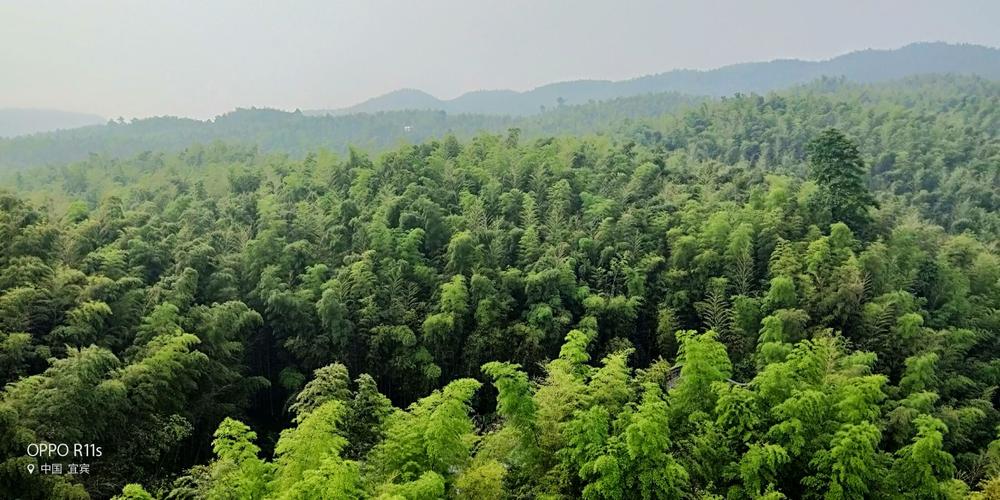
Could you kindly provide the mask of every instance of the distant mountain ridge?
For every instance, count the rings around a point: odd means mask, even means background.
[[[1000,49],[978,45],[935,42],[922,42],[908,45],[898,49],[857,51],[822,61],[808,61],[791,59],[735,64],[711,70],[675,70],[623,81],[583,80],[553,83],[523,92],[508,90],[481,90],[470,92],[449,100],[442,100],[417,89],[401,89],[343,109],[303,111],[313,115],[336,115],[406,110],[439,110],[453,113],[528,115],[563,105],[572,105],[651,93],[672,92],[715,97],[743,93],[763,93],[809,82],[823,76],[842,77],[856,83],[876,83],[920,74],[947,73],[979,76],[990,79],[1000,79]]]
[[[128,157],[149,151],[160,152],[179,151],[198,144],[206,147],[216,141],[247,146],[266,152],[279,152],[297,157],[320,147],[344,154],[353,146],[374,154],[405,144],[416,144],[453,134],[460,139],[469,138],[480,132],[505,133],[511,128],[521,129],[524,140],[563,135],[612,134],[625,130],[633,131],[646,120],[664,119],[678,112],[692,111],[719,99],[668,92],[646,94],[551,108],[544,113],[520,116],[461,113],[427,110],[392,111],[334,116],[315,116],[272,109],[240,109],[205,121],[178,117],[160,117],[90,126],[14,138],[0,138],[0,174],[33,166],[56,165],[88,159],[93,155],[106,159]],[[799,94],[840,95],[854,101],[874,94],[904,107],[920,96],[936,96],[942,92],[949,96],[994,98],[1000,94],[1000,79],[992,80],[978,76],[920,75],[898,80],[868,84],[852,83],[843,78],[821,78],[811,83],[778,92],[778,96]]]
[[[43,109],[6,108],[0,110],[0,137],[13,137],[57,130],[76,128],[91,125],[103,124],[107,120],[97,115],[56,110]]]

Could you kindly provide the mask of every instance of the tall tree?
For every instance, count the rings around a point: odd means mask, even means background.
[[[831,222],[844,222],[856,232],[863,232],[871,220],[868,209],[877,205],[865,182],[865,165],[857,145],[838,130],[832,128],[823,131],[806,146],[810,168],[810,178],[815,181],[819,188],[819,200],[824,210],[828,211]]]

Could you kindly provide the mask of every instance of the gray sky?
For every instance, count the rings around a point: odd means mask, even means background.
[[[107,117],[141,117],[164,114],[207,118],[238,107],[260,106],[309,109],[342,107],[402,87],[419,88],[444,99],[481,88],[528,89],[545,83],[580,78],[623,79],[680,68],[711,68],[731,63],[786,58],[821,59],[864,48],[894,48],[916,41],[966,42],[1000,47],[1000,0],[823,0],[702,1],[462,0],[360,0],[212,1],[174,0],[0,0],[0,107],[38,107],[97,113]]]

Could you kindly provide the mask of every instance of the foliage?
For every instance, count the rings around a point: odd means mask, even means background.
[[[220,143],[114,159],[100,156],[10,179],[18,194],[0,194],[0,497],[71,497],[257,498],[948,498],[996,492],[1000,458],[997,445],[1000,333],[1000,190],[1000,89],[995,82],[963,77],[921,77],[890,84],[860,85],[828,80],[769,96],[741,95],[613,127],[595,104],[589,119],[608,127],[605,135],[543,137],[539,129],[442,137],[370,157],[359,149],[286,155]],[[24,448],[31,442],[95,442],[105,451],[89,475],[49,477],[27,474]]]

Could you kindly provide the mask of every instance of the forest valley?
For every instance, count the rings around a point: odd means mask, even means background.
[[[844,84],[698,102],[655,117],[625,120],[601,133],[530,135],[516,128],[501,133],[457,134],[376,153],[314,151],[299,157],[221,141],[118,159],[96,155],[84,161],[6,173],[0,214],[0,498],[241,499],[281,498],[484,499],[1000,498],[1000,211],[1000,83],[969,77],[933,77],[875,85]],[[94,443],[104,450],[85,476],[29,474],[28,443]]]

